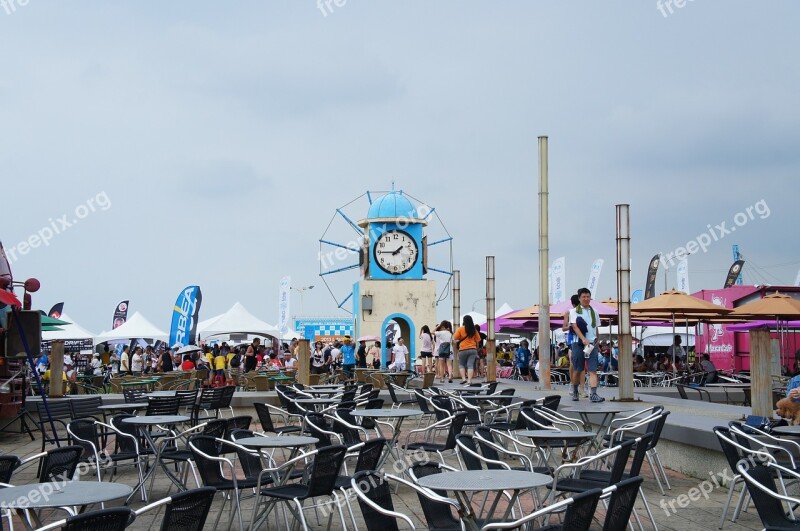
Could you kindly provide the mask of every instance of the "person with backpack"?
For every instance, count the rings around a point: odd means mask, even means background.
[[[435,348],[437,359],[436,373],[436,378],[440,380],[440,383],[444,383],[445,378],[448,377],[451,384],[452,382],[452,372],[451,345],[453,337],[451,323],[444,319],[436,328],[434,333],[435,343]]]
[[[591,292],[586,288],[581,288],[578,292],[580,304],[570,311],[570,325],[576,337],[572,345],[572,351],[573,373],[571,382],[573,387],[571,395],[573,401],[579,401],[580,374],[587,368],[589,373],[590,395],[590,402],[598,403],[606,400],[597,394],[598,378],[597,374],[598,358],[598,350],[594,344],[597,339],[597,330],[600,320],[595,310],[590,306]]]
[[[530,371],[531,353],[528,347],[529,345],[528,340],[522,340],[519,347],[516,349],[514,362],[519,371],[521,378],[525,381],[530,381]]]

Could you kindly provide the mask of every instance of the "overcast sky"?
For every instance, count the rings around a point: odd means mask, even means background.
[[[33,304],[46,311],[59,300],[75,321],[97,333],[110,327],[115,306],[122,299],[167,332],[176,295],[186,285],[199,284],[204,294],[200,319],[224,312],[238,300],[263,320],[276,323],[279,278],[291,274],[294,286],[316,285],[302,297],[304,314],[345,316],[319,278],[318,241],[333,218],[332,231],[342,230],[334,212],[369,190],[401,189],[435,208],[453,239],[454,266],[462,271],[462,306],[466,311],[485,294],[485,255],[497,257],[497,303],[519,308],[538,302],[537,135],[550,136],[550,259],[565,256],[569,292],[585,285],[593,259],[605,258],[597,298],[615,295],[615,203],[631,204],[633,288],[644,288],[647,262],[656,252],[671,252],[721,224],[737,229],[689,258],[690,290],[722,287],[736,242],[742,248],[746,283],[793,284],[798,270],[797,199],[800,188],[800,71],[797,67],[799,4],[789,1],[695,0],[679,8],[650,1],[561,2],[347,1],[340,5],[312,0],[270,1],[72,2],[7,0],[0,4],[0,160],[4,221],[0,235],[17,278],[38,277],[43,285]],[[359,274],[351,270],[330,280],[339,301]],[[363,198],[347,207],[352,218],[364,217],[368,205]],[[25,249],[33,235],[47,236],[49,244]],[[440,318],[450,313],[449,298],[439,306]],[[292,313],[300,312],[300,296],[293,294]],[[433,274],[441,289],[447,277]],[[676,286],[674,267],[666,283]],[[433,265],[449,270],[446,258]]]

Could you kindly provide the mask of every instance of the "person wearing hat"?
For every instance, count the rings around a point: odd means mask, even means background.
[[[343,344],[340,349],[342,356],[343,363],[342,368],[344,374],[351,378],[354,374],[356,364],[355,349],[352,343],[351,337],[348,335],[343,338]]]

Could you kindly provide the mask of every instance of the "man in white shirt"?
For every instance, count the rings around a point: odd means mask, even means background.
[[[401,337],[397,339],[397,343],[392,348],[392,364],[390,364],[389,369],[395,371],[405,371],[406,365],[406,358],[409,352],[408,348],[405,346],[403,338]]]
[[[126,375],[130,373],[130,364],[129,347],[125,346],[123,349],[120,360],[120,370],[121,374]]]
[[[571,395],[573,401],[579,401],[579,393],[580,375],[588,366],[590,389],[590,402],[602,402],[606,400],[597,394],[598,376],[597,378],[598,350],[594,344],[597,338],[597,328],[599,324],[599,317],[590,304],[591,298],[591,292],[586,288],[582,288],[577,292],[581,303],[570,311],[570,324],[576,338],[572,345],[572,355],[573,371],[571,381],[573,389]]]
[[[291,352],[285,352],[284,355],[284,361],[285,359],[284,365],[286,369],[292,369],[296,367],[297,363],[297,361]]]

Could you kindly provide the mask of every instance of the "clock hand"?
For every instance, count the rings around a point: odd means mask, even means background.
[[[392,255],[396,255],[400,253],[400,252],[403,248],[402,244],[398,249],[392,252]]]

